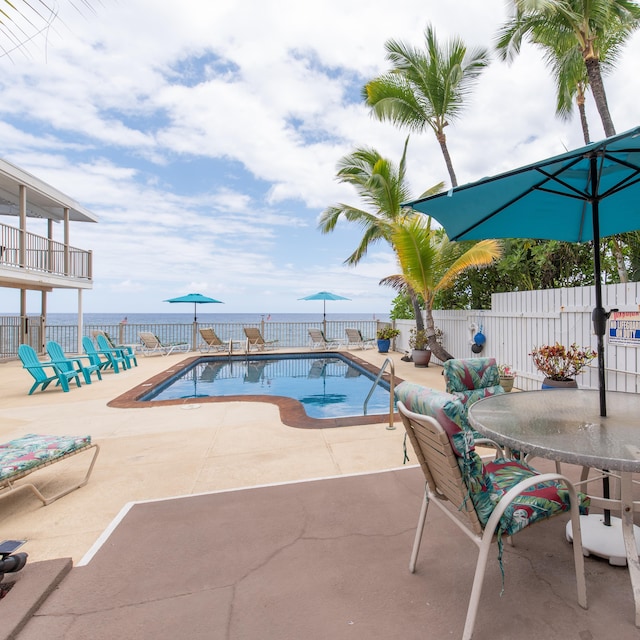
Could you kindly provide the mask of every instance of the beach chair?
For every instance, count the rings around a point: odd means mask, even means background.
[[[477,545],[479,551],[462,639],[468,640],[472,637],[489,553],[493,541],[498,542],[498,558],[502,569],[502,536],[511,536],[534,523],[570,511],[573,530],[579,533],[574,537],[573,550],[577,586],[578,602],[583,608],[587,607],[586,585],[580,527],[580,510],[586,510],[590,499],[579,493],[568,479],[557,473],[541,474],[525,463],[518,460],[499,458],[484,464],[476,452],[473,435],[459,426],[458,419],[464,412],[460,398],[425,388],[416,394],[414,384],[405,393],[401,383],[396,389],[397,405],[404,426],[426,480],[426,485],[409,565],[411,573],[415,571],[429,505],[435,505]]]
[[[118,344],[106,331],[98,330],[92,332],[93,337],[97,340],[97,336],[101,335],[105,338],[109,349],[120,349],[127,363],[127,368],[131,368],[131,365],[138,366],[137,359],[135,353],[135,345]]]
[[[97,337],[98,347],[96,348],[90,338],[85,336],[82,341],[83,347],[88,354],[96,354],[92,357],[97,357],[101,364],[102,370],[111,368],[116,374],[120,372],[120,368],[127,369],[127,364],[121,352],[110,348],[104,337]],[[100,357],[104,357],[104,360]]]
[[[83,362],[81,357],[67,357],[60,344],[55,341],[48,341],[46,344],[46,350],[50,357],[51,361],[55,363],[62,371],[69,372],[75,371],[82,374],[86,384],[91,384],[91,374],[95,373],[98,379],[102,381],[100,367],[91,363],[85,355],[86,363]]]
[[[311,349],[325,350],[330,349],[336,349],[340,347],[340,341],[336,340],[328,340],[325,336],[323,331],[319,329],[311,328],[307,330],[311,341],[310,346]]]
[[[25,369],[31,374],[35,381],[28,393],[31,395],[39,386],[43,392],[48,387],[51,382],[56,382],[56,386],[60,386],[64,392],[69,392],[69,380],[75,380],[77,387],[81,386],[79,376],[79,372],[75,370],[69,371],[65,371],[56,364],[52,362],[41,362],[35,350],[29,345],[25,344],[21,344],[18,348],[18,355]]]
[[[346,345],[347,349],[354,347],[358,347],[361,349],[373,348],[376,338],[364,338],[360,330],[356,328],[346,328],[345,330],[347,337],[347,343]]]
[[[253,350],[262,351],[266,349],[274,349],[279,341],[277,340],[273,340],[265,341],[259,329],[254,327],[244,327],[243,330],[246,337],[246,343],[245,350],[247,353]]]
[[[231,339],[223,342],[215,332],[213,328],[199,328],[200,335],[203,341],[199,346],[200,352],[211,352],[209,351],[217,352],[222,351],[231,353],[233,349],[233,341]]]
[[[150,332],[139,332],[139,336],[142,344],[141,350],[144,356],[156,353],[164,355],[169,355],[175,350],[184,350],[188,347],[188,343],[183,342],[175,343],[162,343],[156,335]]]
[[[96,365],[102,371],[109,367],[111,362],[106,358],[104,359],[100,356],[103,355],[96,347],[90,337],[86,336],[83,336],[82,343],[84,351],[92,365]]]

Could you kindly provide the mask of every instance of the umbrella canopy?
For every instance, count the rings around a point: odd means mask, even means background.
[[[323,330],[326,337],[326,300],[349,300],[351,299],[326,291],[322,291],[299,299],[300,300],[323,300]]]
[[[574,242],[593,241],[596,306],[592,315],[598,342],[598,360],[601,416],[606,416],[604,337],[608,313],[602,308],[601,274],[599,246],[600,237],[640,229],[640,217],[637,204],[640,198],[640,126],[631,130],[596,143],[492,177],[458,187],[445,193],[407,203],[411,207],[434,218],[441,223],[451,240],[477,240],[489,238],[528,238],[551,239]]]
[[[208,297],[198,293],[191,293],[186,295],[166,300],[163,301],[173,303],[194,303],[194,323],[198,322],[197,321],[196,312],[196,305],[199,304],[218,303],[222,303],[221,301]]]

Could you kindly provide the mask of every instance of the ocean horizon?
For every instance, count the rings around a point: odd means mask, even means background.
[[[255,324],[262,322],[322,322],[324,313],[203,313],[197,312],[197,323]],[[123,321],[129,324],[183,324],[193,322],[193,311],[189,312],[175,313],[88,313],[82,314],[84,325],[116,325]],[[379,313],[326,313],[327,321],[376,321],[389,322],[389,314]],[[47,324],[63,326],[70,325],[77,325],[78,317],[76,313],[71,314],[61,313],[47,313]]]

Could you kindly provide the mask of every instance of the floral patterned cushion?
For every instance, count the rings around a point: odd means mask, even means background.
[[[473,432],[468,422],[466,408],[458,398],[450,394],[430,389],[421,385],[404,381],[395,388],[395,396],[412,412],[429,416],[437,420],[448,435],[457,456],[463,455],[466,446],[461,440],[455,439],[454,435],[462,431]],[[458,446],[464,446],[459,451]],[[470,445],[473,449],[473,441]]]
[[[0,481],[22,472],[29,470],[49,461],[91,444],[91,436],[60,436],[29,434],[23,437],[4,443],[0,443]]]
[[[451,359],[444,362],[443,367],[447,392],[459,397],[464,404],[470,405],[482,398],[492,395],[504,393],[504,389],[500,385],[498,367],[494,358],[469,358],[467,359]]]

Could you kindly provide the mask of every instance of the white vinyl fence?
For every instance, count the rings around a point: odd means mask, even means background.
[[[594,287],[577,287],[560,289],[492,294],[492,310],[476,311],[472,310],[434,311],[435,324],[444,332],[443,345],[455,358],[463,358],[483,356],[495,357],[498,363],[509,364],[517,373],[515,386],[521,389],[539,389],[543,377],[534,367],[530,353],[533,347],[558,342],[567,346],[573,343],[598,349],[590,314],[594,305]],[[605,335],[606,380],[608,389],[635,393],[639,392],[640,347],[611,344]],[[603,305],[605,309],[640,313],[640,282],[603,286]],[[598,388],[597,358],[589,368],[577,378],[581,388]],[[402,333],[396,340],[396,351],[409,351],[408,341],[409,332],[415,321],[404,320],[395,322]],[[480,355],[471,351],[472,338],[481,325],[487,340]]]

